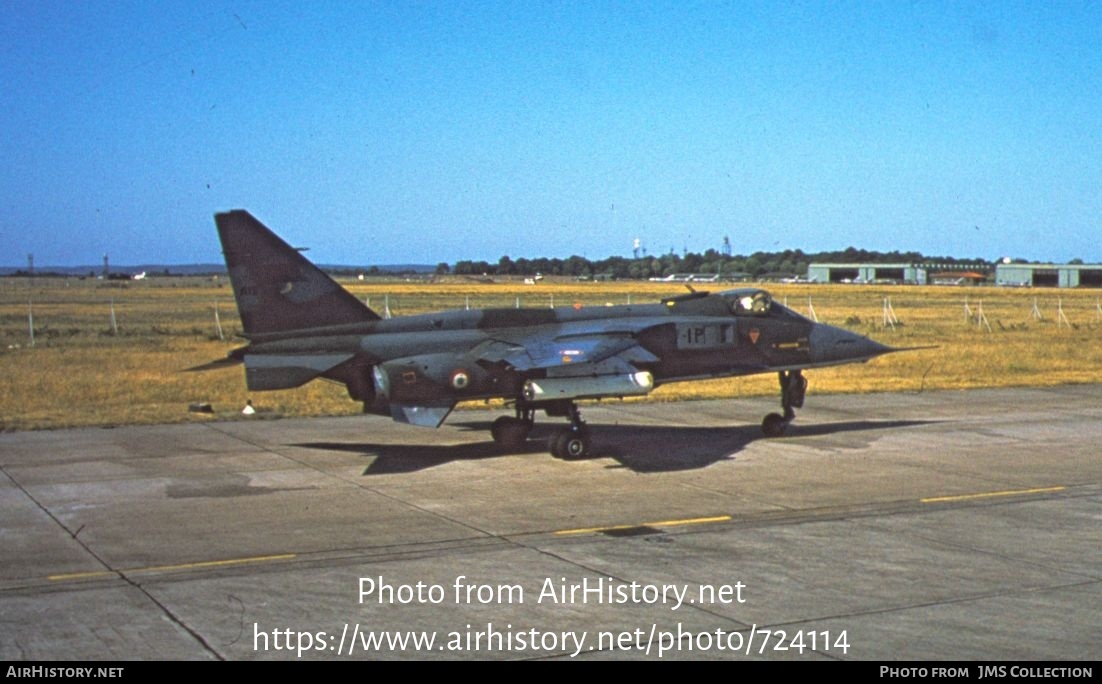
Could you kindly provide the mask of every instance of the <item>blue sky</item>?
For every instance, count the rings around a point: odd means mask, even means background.
[[[718,249],[727,235],[735,252],[860,248],[967,257],[1102,261],[1102,2],[533,2],[160,2],[5,0],[0,6],[0,153],[0,266],[22,266],[31,252],[37,265],[97,264],[106,252],[114,264],[220,262],[213,212],[245,207],[320,263],[378,264],[549,256],[628,256],[637,237],[650,254]]]

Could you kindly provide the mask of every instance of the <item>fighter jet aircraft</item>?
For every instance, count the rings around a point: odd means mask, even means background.
[[[395,421],[437,428],[460,401],[503,398],[515,413],[497,418],[490,429],[495,442],[513,449],[526,441],[538,411],[569,420],[569,425],[555,431],[549,441],[550,453],[559,458],[580,458],[588,453],[591,438],[578,409],[577,400],[645,395],[666,383],[774,372],[779,376],[782,413],[767,414],[761,425],[766,436],[781,437],[804,401],[808,383],[802,370],[864,361],[897,350],[848,331],[812,321],[773,300],[764,289],[742,288],[713,293],[694,291],[651,304],[592,307],[461,310],[384,319],[344,289],[245,210],[216,213],[215,220],[248,345],[231,351],[227,359],[205,367],[243,362],[248,389],[255,391],[295,388],[319,377],[342,383],[367,412],[392,416]]]

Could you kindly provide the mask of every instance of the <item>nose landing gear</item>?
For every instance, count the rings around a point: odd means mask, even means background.
[[[799,369],[794,371],[780,371],[778,375],[781,392],[781,403],[784,414],[770,413],[762,420],[762,430],[766,437],[773,438],[783,436],[788,425],[795,417],[795,408],[802,408],[806,394],[808,382]]]

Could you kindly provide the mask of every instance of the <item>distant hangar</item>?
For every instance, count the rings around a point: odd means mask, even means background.
[[[929,265],[923,264],[891,263],[811,263],[808,268],[808,280],[812,282],[825,283],[881,283],[928,284]]]
[[[1010,264],[998,264],[996,268],[996,284],[1004,286],[1026,286],[1070,288],[1079,287],[1102,287],[1102,264],[1024,264],[1012,263]]]
[[[929,263],[917,264],[895,263],[883,264],[861,263],[811,263],[808,268],[808,281],[822,283],[869,283],[974,285],[988,283],[1002,286],[1075,288],[1080,287],[1102,287],[1102,264],[1052,264],[1000,263],[995,265],[979,263],[968,264],[960,263],[949,264]]]

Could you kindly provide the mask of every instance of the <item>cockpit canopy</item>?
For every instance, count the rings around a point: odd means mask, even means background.
[[[757,288],[739,288],[718,293],[718,295],[726,300],[730,309],[736,316],[745,317],[782,317],[806,320],[804,317],[773,299],[772,295],[767,291]]]
[[[742,288],[720,292],[719,295],[728,301],[733,313],[740,316],[767,316],[773,307],[772,297],[767,291],[755,288]]]

